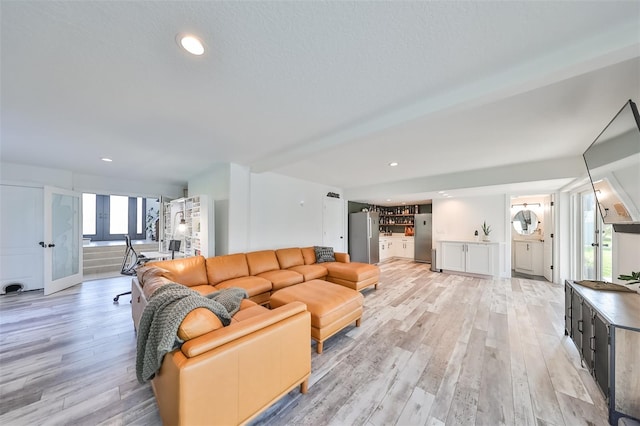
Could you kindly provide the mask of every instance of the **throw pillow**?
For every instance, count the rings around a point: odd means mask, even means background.
[[[316,257],[316,263],[331,262],[336,262],[333,249],[334,248],[330,247],[314,246]]]

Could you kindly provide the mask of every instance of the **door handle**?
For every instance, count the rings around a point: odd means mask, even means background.
[[[597,243],[592,243],[591,246],[593,247],[597,247],[600,245]]]
[[[41,241],[38,243],[41,247],[46,248],[46,246],[44,242],[42,241]]]
[[[55,244],[51,243],[52,244],[48,244],[49,249],[50,248],[55,247]]]
[[[591,351],[595,352],[595,347],[594,343],[592,346],[592,342],[595,342],[595,336],[593,336],[589,338],[589,347]]]
[[[583,330],[581,326],[582,326],[583,320],[578,320],[577,327],[578,325],[578,330],[581,334],[583,331]]]

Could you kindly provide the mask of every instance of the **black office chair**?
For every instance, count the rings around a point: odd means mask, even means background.
[[[133,247],[130,239],[128,235],[125,235],[125,240],[126,248],[124,257],[121,269],[121,274],[130,276],[135,275],[137,267],[147,262],[149,259],[143,256],[138,254]],[[124,295],[131,294],[131,290],[117,295],[113,298],[114,303],[118,303],[119,297]]]

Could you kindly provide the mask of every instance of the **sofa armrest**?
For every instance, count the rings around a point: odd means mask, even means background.
[[[335,251],[334,256],[337,262],[346,263],[350,263],[350,255],[347,253],[336,252]]]
[[[265,314],[253,317],[186,342],[181,349],[177,349],[165,355],[162,366],[152,382],[163,424],[180,425],[223,424],[244,424],[297,386],[301,385],[301,391],[305,392],[311,369],[310,330],[310,314],[303,303],[289,304]]]
[[[287,318],[306,311],[306,305],[300,302],[294,302],[269,311],[264,314],[228,326],[208,333],[188,341],[183,344],[181,348],[182,353],[188,358],[192,358],[221,346],[274,324],[275,324]]]

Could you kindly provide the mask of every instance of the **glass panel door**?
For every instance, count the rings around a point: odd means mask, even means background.
[[[44,197],[44,245],[45,249],[44,268],[44,294],[47,295],[64,289],[82,281],[82,252],[81,207],[80,194],[65,190],[45,186]]]
[[[581,193],[582,232],[581,233],[581,279],[588,280],[597,280],[598,275],[596,268],[597,263],[596,220],[597,215],[595,197],[592,191]]]
[[[598,280],[603,281],[612,282],[612,226],[603,224],[601,216],[596,204],[596,200],[592,191],[588,191],[581,194],[582,231],[581,234],[581,279]]]
[[[609,282],[613,282],[612,242],[613,226],[610,224],[603,224],[599,227],[602,228],[599,248],[600,250],[601,268],[600,266],[601,274],[601,280]],[[602,219],[598,216],[600,224]]]

